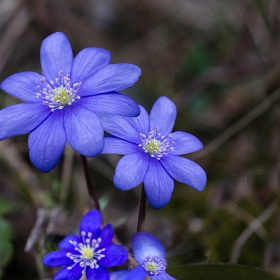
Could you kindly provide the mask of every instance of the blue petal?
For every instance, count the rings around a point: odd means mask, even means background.
[[[92,233],[92,238],[95,239],[99,237],[101,222],[102,224],[102,219],[99,211],[95,210],[93,210],[88,212],[87,212],[85,216],[83,218],[80,224],[80,232]]]
[[[131,189],[139,185],[143,180],[148,169],[149,165],[150,156],[141,151],[140,153],[135,153],[127,155],[124,156],[119,162],[115,170],[114,183],[117,188],[124,191],[127,190]]]
[[[78,264],[77,264],[71,269],[69,269],[65,268],[61,270],[57,273],[53,279],[54,280],[73,280],[80,280],[80,279],[82,276],[82,272],[84,268],[83,268]]]
[[[142,264],[144,259],[150,256],[153,257],[165,258],[165,250],[164,248],[157,238],[156,238],[150,234],[142,232],[135,235],[132,240],[132,248],[134,255],[135,260],[141,265]]]
[[[105,141],[104,148],[102,152],[102,154],[117,154],[124,155],[139,152],[139,148],[137,145],[118,138],[112,137],[105,137],[104,139]]]
[[[37,86],[40,85],[40,80],[42,76],[34,72],[21,72],[23,73],[18,73],[10,76],[3,81],[0,88],[12,96],[26,102],[42,102],[42,100],[41,100],[36,97],[36,93],[38,92]]]
[[[176,116],[176,107],[174,103],[169,99],[168,98],[163,96],[158,99],[157,100],[153,106],[150,115],[150,127],[154,129],[159,126],[159,132],[166,136],[172,131],[175,122]]]
[[[67,137],[67,140],[72,148],[81,154],[87,157],[93,157],[98,155],[102,152],[104,145],[104,134],[103,127],[100,120],[95,113],[86,109],[82,107],[83,100],[79,100],[72,105],[64,108],[65,112],[64,119],[64,125]]]
[[[98,114],[98,117],[99,116],[105,131],[106,131],[112,135],[130,142],[137,144],[141,143],[141,139],[139,135],[139,132],[132,121],[130,120],[133,118],[124,117],[108,114]]]
[[[105,258],[103,258],[99,261],[97,262],[101,265],[105,267],[112,267],[121,265],[126,262],[126,261],[128,257],[128,251],[124,246],[116,245],[111,245],[108,247],[106,247],[106,249],[103,253],[105,256]]]
[[[149,168],[146,175],[144,180],[144,184],[145,190],[149,204],[155,209],[159,209],[163,207],[170,201],[171,197],[174,187],[174,181],[168,174],[161,165],[159,161],[155,159],[151,159],[150,162]]]
[[[180,182],[188,185],[193,188],[194,188],[199,191],[203,190],[206,184],[206,180],[207,180],[205,171],[197,164],[194,162],[182,157],[169,154],[168,156],[164,157],[161,159],[161,163],[164,167],[165,169],[171,177]]]
[[[147,134],[149,131],[150,127],[149,120],[149,116],[146,110],[140,105],[139,104],[140,111],[140,115],[138,117],[132,118],[131,117],[131,122],[136,128],[138,132],[142,133],[147,135]]]
[[[174,155],[180,155],[187,154],[198,151],[199,150],[203,148],[203,145],[199,139],[192,135],[191,134],[179,131],[177,132],[172,133],[173,137],[172,141],[176,142],[175,143],[173,146],[174,147],[174,151],[171,153]]]
[[[176,279],[172,277],[165,272],[162,272],[160,275],[156,276],[151,276],[151,279],[154,280],[176,280]]]
[[[78,53],[73,62],[72,74],[71,77],[72,83],[82,82],[86,80],[86,79],[94,73],[108,65],[110,61],[111,57],[110,53],[106,50],[99,48],[86,48],[84,49]]]
[[[50,113],[50,109],[48,107],[41,104],[33,103],[27,103],[19,104],[8,107],[0,111],[0,128],[1,126],[0,135],[0,140],[2,140],[13,137],[18,135],[22,135],[28,133],[34,129],[46,119]]]
[[[59,249],[67,251],[68,250],[73,250],[74,248],[74,246],[68,241],[74,241],[78,243],[82,242],[81,241],[79,237],[75,235],[70,235],[66,237],[62,240],[60,242],[58,245]]]
[[[66,256],[67,252],[64,252],[59,251],[55,252],[52,252],[48,254],[44,257],[42,261],[45,266],[54,267],[66,266],[70,266],[73,264],[73,260]]]
[[[101,267],[100,267],[97,269],[92,269],[89,267],[87,267],[86,272],[86,279],[89,280],[109,280],[109,274],[105,268]]]
[[[99,236],[102,240],[99,246],[101,248],[106,247],[110,245],[114,236],[114,230],[112,225],[111,224],[107,224],[100,232],[100,236]]]
[[[121,270],[123,271],[118,271],[110,273],[109,276],[110,276],[110,280],[126,280],[126,276],[128,276],[131,271],[127,270]]]
[[[130,98],[124,95],[119,93],[114,92],[112,93],[96,95],[94,95],[83,99],[87,101],[83,103],[83,106],[97,113],[102,113],[111,114],[129,117],[135,117],[139,115],[140,114],[140,110],[138,105]]]
[[[71,72],[73,59],[73,55],[70,43],[66,35],[60,32],[58,32],[49,36],[42,42],[40,54],[41,62],[41,66],[43,74],[48,81],[53,80],[59,76],[59,71],[62,71],[64,76],[68,74],[71,76]]]
[[[138,266],[138,267],[131,271],[124,280],[142,280],[146,279],[146,276],[148,276],[147,272],[140,266]]]
[[[52,170],[57,164],[61,156],[65,146],[66,141],[66,137],[63,125],[63,113],[65,112],[59,110],[53,113],[39,126],[35,130],[30,133],[28,140],[29,153],[30,159],[36,168],[42,172],[48,172]]]
[[[115,91],[119,91],[129,87],[136,83],[138,79],[141,74],[140,68],[136,66],[131,64],[127,64],[123,63],[124,64],[111,64],[103,68],[94,74],[84,82],[79,91],[80,96],[85,96]]]

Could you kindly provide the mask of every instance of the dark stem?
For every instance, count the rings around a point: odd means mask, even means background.
[[[83,164],[84,173],[86,181],[86,183],[88,191],[90,197],[93,201],[95,206],[95,209],[101,212],[99,202],[98,196],[95,189],[92,181],[90,175],[89,168],[88,164],[87,159],[85,156],[81,155],[82,164]]]
[[[144,187],[144,182],[142,185],[141,197],[140,200],[139,211],[137,227],[137,233],[142,232],[144,230],[146,214],[146,206],[147,202],[146,199],[146,195]]]

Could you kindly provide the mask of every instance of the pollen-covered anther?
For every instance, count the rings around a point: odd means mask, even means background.
[[[44,86],[42,89],[40,85],[36,87],[39,92],[36,93],[36,97],[44,100],[42,104],[49,106],[52,112],[58,109],[62,109],[66,106],[71,106],[75,101],[80,99],[80,96],[77,95],[78,91],[82,84],[81,82],[75,83],[71,86],[71,80],[69,74],[63,77],[63,72],[59,70],[59,78],[55,78],[54,80],[47,81],[45,77],[41,77],[40,81]]]
[[[143,149],[145,153],[149,153],[151,157],[155,158],[159,161],[163,156],[167,156],[169,151],[170,152],[174,151],[174,147],[170,147],[176,143],[173,141],[169,141],[173,138],[173,134],[169,134],[166,136],[162,135],[159,131],[159,127],[156,127],[154,131],[152,128],[151,128],[147,136],[143,133],[139,133],[142,142],[138,146]]]
[[[142,266],[145,270],[145,271],[149,273],[150,276],[156,276],[160,274],[164,271],[165,271],[166,267],[166,263],[165,259],[162,258],[149,256],[150,257],[145,258],[143,262]]]

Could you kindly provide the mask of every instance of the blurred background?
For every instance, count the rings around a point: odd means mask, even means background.
[[[12,74],[23,71],[41,72],[39,56],[41,41],[50,34],[57,31],[65,32],[71,43],[75,54],[85,47],[93,46],[108,49],[112,54],[112,63],[126,62],[138,65],[142,70],[142,76],[137,84],[124,92],[149,111],[157,98],[164,95],[173,100],[177,106],[178,115],[174,131],[185,131],[197,136],[205,145],[204,150],[187,156],[205,168],[208,178],[207,186],[202,193],[177,183],[170,203],[160,211],[148,207],[146,230],[161,240],[167,250],[169,273],[182,280],[184,268],[189,263],[213,263],[217,262],[236,263],[265,269],[280,275],[280,213],[279,209],[280,127],[280,2],[276,0],[171,0],[25,0],[0,0],[0,81]],[[57,244],[65,235],[76,232],[82,215],[93,206],[88,198],[80,157],[67,146],[58,166],[51,173],[43,174],[36,170],[29,161],[26,135],[0,142],[0,275],[7,280],[51,279],[56,271],[42,267],[41,259],[48,252],[57,249]],[[97,187],[106,222],[115,225],[117,237],[129,248],[131,239],[136,229],[140,188],[122,193],[113,186],[112,179],[119,156],[102,156],[89,160],[92,176]],[[1,91],[0,96],[0,108],[19,102]]]

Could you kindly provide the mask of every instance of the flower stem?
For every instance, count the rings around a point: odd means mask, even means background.
[[[86,183],[88,191],[90,197],[93,201],[95,206],[95,209],[101,212],[99,202],[98,196],[96,192],[96,190],[90,176],[89,168],[88,164],[87,159],[85,156],[81,155],[82,164],[83,164],[84,173],[86,181]]]
[[[137,233],[142,232],[144,230],[146,214],[146,203],[147,203],[145,190],[144,187],[144,182],[142,185],[141,197],[140,200],[139,211],[137,227]]]

